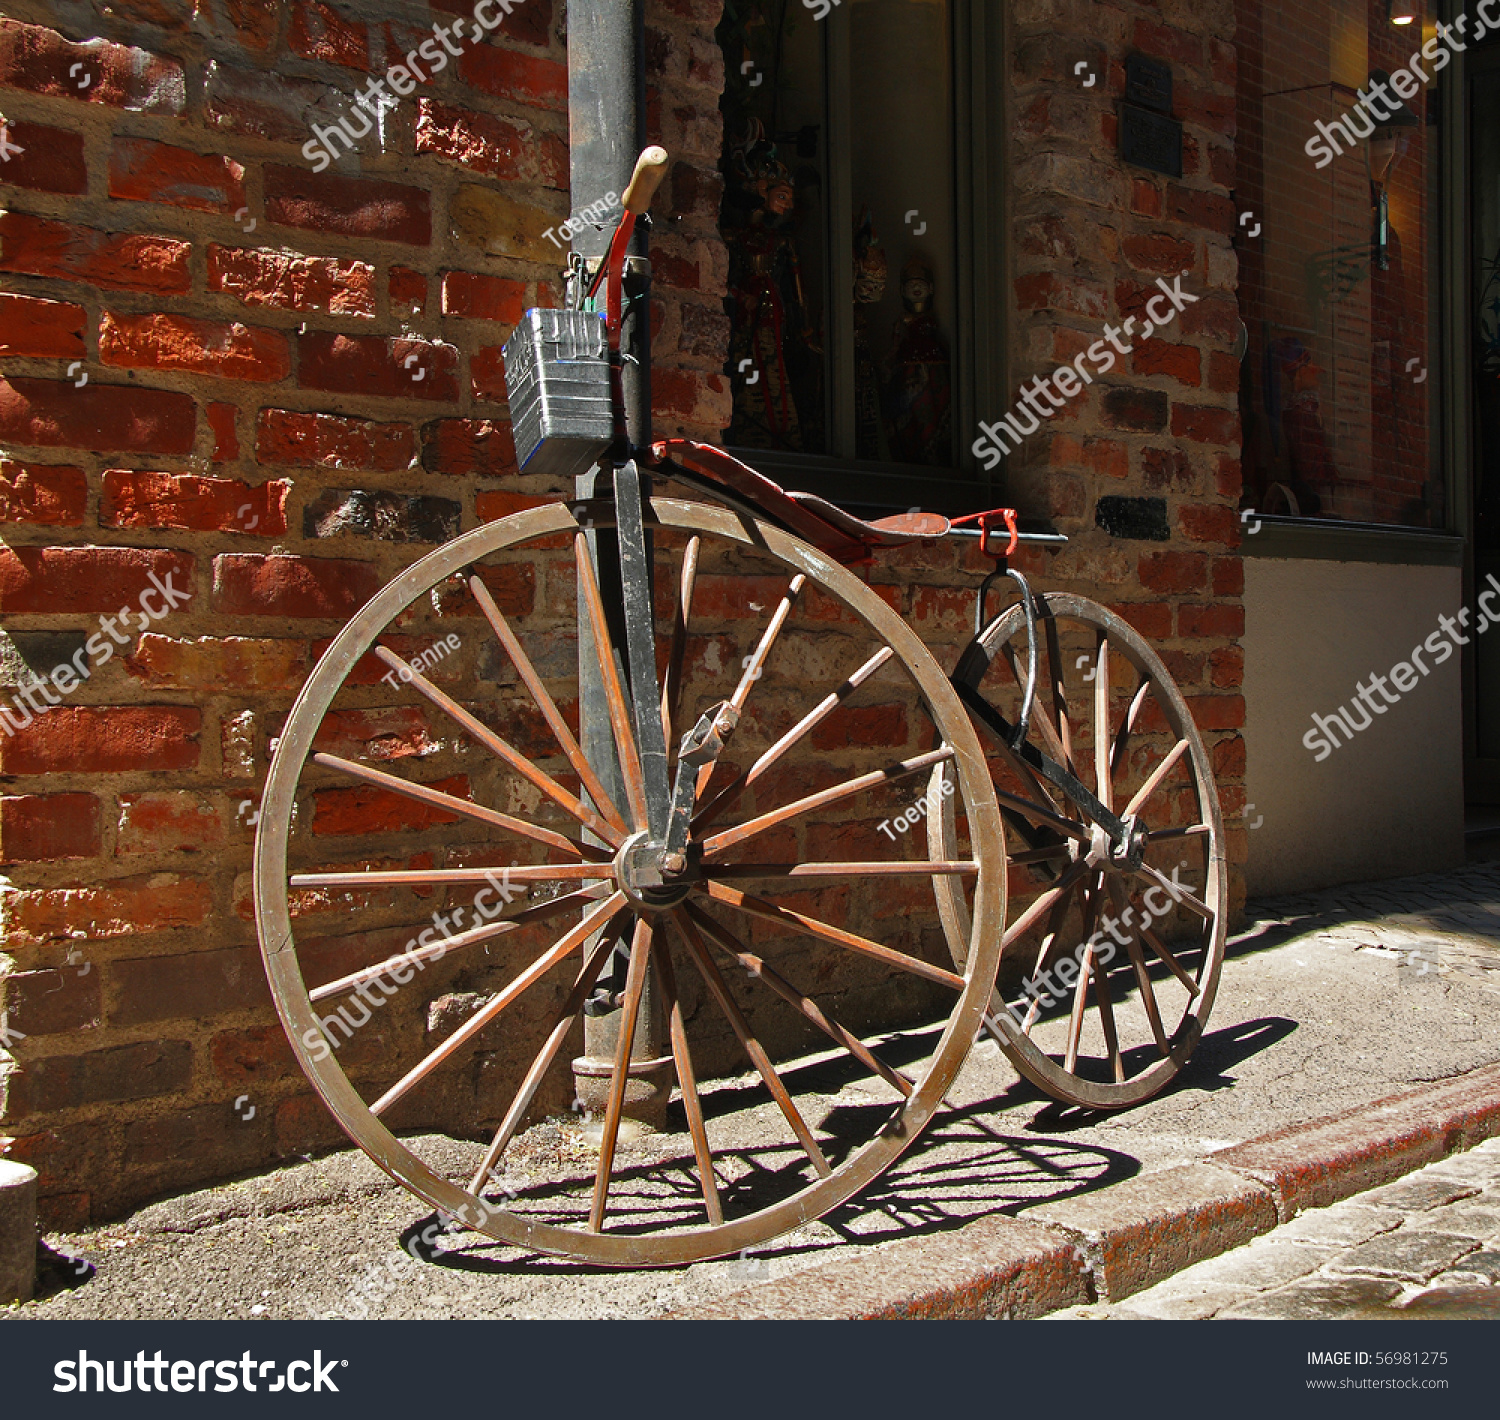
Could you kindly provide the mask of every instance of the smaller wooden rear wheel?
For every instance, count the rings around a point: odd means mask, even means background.
[[[1000,984],[985,1020],[1017,1071],[1058,1100],[1109,1110],[1134,1105],[1158,1093],[1179,1073],[1202,1035],[1215,994],[1224,951],[1227,887],[1222,819],[1210,755],[1184,698],[1152,647],[1119,616],[1086,599],[1064,593],[1035,596],[1038,671],[1027,741],[1073,774],[1098,801],[1132,826],[1135,852],[1119,853],[1085,808],[1072,802],[1009,745],[982,712],[974,715],[994,777],[1009,842],[1010,910],[1001,945]],[[1027,673],[1028,645],[1024,608],[1018,603],[992,621],[962,654],[952,678],[961,695],[1018,725]],[[958,817],[938,767],[928,801],[944,807],[928,816],[930,852],[940,858],[957,842]],[[955,960],[960,961],[973,925],[961,883],[936,884]]]

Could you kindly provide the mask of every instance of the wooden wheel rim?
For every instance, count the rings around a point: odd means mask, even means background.
[[[380,590],[340,632],[308,678],[290,711],[267,777],[254,861],[254,896],[259,940],[273,999],[297,1061],[344,1131],[388,1175],[446,1215],[466,1218],[476,1205],[485,1224],[475,1230],[520,1248],[614,1266],[668,1266],[741,1251],[816,1219],[857,1192],[892,1164],[926,1125],[966,1058],[997,971],[1004,903],[1004,853],[979,854],[974,890],[973,944],[960,968],[965,982],[925,1074],[879,1132],[824,1178],[758,1212],[723,1223],[667,1235],[590,1233],[505,1212],[436,1173],[373,1114],[332,1053],[319,1061],[302,1040],[319,1022],[298,962],[287,898],[289,830],[300,776],[322,719],[350,671],[394,617],[425,591],[487,555],[551,534],[578,532],[580,523],[567,503],[515,513],[463,535],[419,560]],[[714,536],[767,552],[811,579],[855,614],[894,651],[925,700],[943,739],[952,746],[959,785],[977,842],[1001,844],[1000,820],[982,753],[968,717],[935,660],[905,622],[853,574],[786,532],[716,507],[657,498],[650,501],[656,527]]]
[[[1048,617],[1106,633],[1110,647],[1153,683],[1155,697],[1173,732],[1186,742],[1204,823],[1209,824],[1204,899],[1215,914],[1197,976],[1200,994],[1191,998],[1179,1024],[1169,1034],[1170,1053],[1122,1084],[1089,1080],[1069,1070],[1018,1028],[997,988],[990,1005],[990,1016],[1000,1031],[999,1044],[1019,1073],[1058,1100],[1089,1108],[1118,1109],[1132,1106],[1154,1096],[1178,1074],[1202,1036],[1216,993],[1226,938],[1227,876],[1222,815],[1210,758],[1186,702],[1159,656],[1128,623],[1101,605],[1070,593],[1035,595],[1038,638]],[[951,679],[979,693],[984,677],[999,649],[1025,628],[1024,608],[1018,603],[998,616],[964,648]],[[972,940],[974,921],[963,895],[952,882],[935,883],[946,934],[956,963],[962,966],[964,943]],[[933,854],[947,853],[956,845],[953,813],[929,815],[928,830]],[[1040,674],[1034,716],[1041,713],[1045,691]]]

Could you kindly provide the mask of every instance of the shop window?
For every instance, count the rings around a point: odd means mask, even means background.
[[[944,0],[848,0],[822,17],[799,0],[727,0],[718,35],[725,57],[722,233],[729,252],[731,351],[725,372],[734,392],[733,418],[722,439],[760,464],[860,465],[897,483],[925,469],[928,481],[975,476],[963,429],[972,422],[975,375],[971,257],[975,228],[960,221],[973,207],[971,101],[954,54],[972,39],[971,19]]]
[[[1239,224],[1240,302],[1244,322],[1241,403],[1244,426],[1245,504],[1263,512],[1360,523],[1439,529],[1448,525],[1446,488],[1435,438],[1436,341],[1431,338],[1437,236],[1434,195],[1438,166],[1436,85],[1456,52],[1419,6],[1394,0],[1247,0],[1239,6],[1239,73],[1236,208],[1250,215]]]

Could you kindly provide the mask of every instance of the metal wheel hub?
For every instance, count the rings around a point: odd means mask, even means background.
[[[614,868],[617,884],[632,905],[641,911],[659,913],[680,905],[689,895],[698,880],[696,874],[689,873],[688,854],[670,851],[664,844],[651,842],[649,833],[642,831],[630,836],[623,842],[614,859]]]

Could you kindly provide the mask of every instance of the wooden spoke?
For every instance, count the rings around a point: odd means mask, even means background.
[[[609,855],[595,847],[578,843],[564,835],[416,782],[324,753],[313,755],[314,762],[374,786],[455,815],[491,824],[578,857],[607,862]]]
[[[829,880],[852,878],[923,876],[957,876],[978,874],[979,866],[976,861],[945,861],[897,860],[864,862],[828,862],[716,865],[704,866],[704,877],[715,880],[771,878]]]
[[[716,1227],[724,1221],[712,1156],[677,989],[671,955],[662,933],[653,939],[652,947],[658,981],[669,1022],[669,1030],[676,1072],[700,1178],[700,1185],[709,1222]]]
[[[1146,802],[1168,775],[1190,746],[1188,740],[1184,739],[1179,741],[1142,785],[1126,806],[1122,818],[1132,816]]]
[[[1100,1016],[1100,1020],[1115,1083],[1123,1083],[1125,1079],[1124,1068],[1108,982],[1108,970],[1094,959],[1091,964],[1096,1003]]]
[[[1144,954],[1140,946],[1138,929],[1128,929],[1127,950],[1130,956],[1144,1008],[1158,1049],[1164,1058],[1170,1055],[1170,1051]],[[1116,877],[1111,876],[1107,884],[1119,920],[1123,921],[1127,899]]]
[[[625,822],[582,750],[527,654],[481,579],[476,575],[469,578],[469,587],[499,641],[519,674],[588,795],[604,818],[623,836],[628,832]]]
[[[896,653],[890,646],[883,646],[847,679],[760,756],[753,765],[729,784],[694,817],[693,827],[696,833],[740,798],[744,791],[823,720],[846,700]]]
[[[911,1095],[914,1085],[909,1078],[885,1065],[858,1038],[824,1013],[813,1000],[800,992],[734,935],[693,904],[688,902],[686,909],[705,937],[733,956],[751,977],[764,981],[767,986],[904,1097]]]
[[[332,981],[310,992],[310,999],[315,1002],[343,994],[363,983],[410,966],[425,966],[426,961],[439,959],[449,952],[495,938],[597,901],[608,891],[600,886],[556,898],[526,909],[505,920],[486,924],[449,936],[438,942],[394,955],[386,960]],[[454,908],[452,915],[456,923],[461,908]]]
[[[613,651],[613,645],[586,535],[581,532],[575,536],[575,559],[580,597],[587,607],[595,653],[614,737],[621,774],[636,830],[645,830],[648,825],[644,778],[628,705]]]
[[[554,1016],[552,1025],[541,1049],[537,1054],[469,1186],[469,1191],[478,1195],[523,1120],[548,1069],[565,1040],[615,945],[615,936],[606,932],[599,939],[576,978],[568,998]]]
[[[1134,870],[1135,875],[1148,878],[1166,891],[1175,901],[1179,902],[1210,923],[1215,920],[1215,914],[1204,902],[1191,891],[1180,884],[1174,882],[1149,864],[1143,863]]]
[[[1067,893],[1059,893],[1054,903],[1044,938],[1030,980],[1035,982],[1048,972],[1048,962],[1054,947],[1063,941],[1061,933],[1069,906],[1069,899]],[[1040,1000],[1033,995],[1022,1028],[1023,1035],[1029,1033],[1041,1010]]]
[[[750,1031],[748,1023],[730,993],[716,964],[708,952],[693,922],[680,907],[672,911],[673,922],[702,978],[783,1114],[819,1177],[830,1177],[832,1170],[818,1144],[779,1077],[769,1057]]]
[[[1110,649],[1108,635],[1102,629],[1097,636],[1095,680],[1094,751],[1097,796],[1106,809],[1113,809],[1110,753],[1111,741],[1109,725],[1110,673],[1109,657]]]
[[[462,1026],[406,1074],[370,1107],[371,1113],[378,1116],[403,1096],[440,1064],[458,1051],[558,963],[563,960],[624,907],[626,900],[622,892],[614,892],[548,950],[515,978]]]
[[[1070,716],[1063,679],[1064,668],[1055,618],[1048,614],[1044,619],[1047,642],[1049,678],[1055,725],[1062,753],[1062,764],[1077,777],[1077,772],[1072,755]]]
[[[674,618],[671,646],[662,692],[661,705],[664,739],[670,754],[673,750],[673,727],[677,720],[682,684],[682,673],[686,647],[687,631],[694,597],[701,538],[694,535],[688,542],[684,554],[680,577],[678,603]]]
[[[1006,929],[1002,938],[1002,951],[1026,933],[1035,922],[1077,882],[1088,868],[1087,860],[1079,859],[1069,866],[1054,883],[1033,902],[1028,909]]]
[[[806,582],[805,574],[797,574],[791,580],[744,670],[731,702],[737,710],[742,710],[752,687],[762,674],[771,650],[794,606],[796,599]]]
[[[796,816],[847,798],[867,789],[896,782],[900,779],[953,758],[952,747],[944,746],[938,749],[846,781],[777,809],[769,811],[703,841],[703,857],[710,858]]]
[[[1191,994],[1196,997],[1201,989],[1198,984],[1182,965],[1175,955],[1161,940],[1152,928],[1142,924],[1139,929],[1142,937],[1172,973]]]
[[[608,1095],[588,1228],[596,1234],[602,1229],[628,1078],[628,1072],[653,935],[651,923],[646,917],[637,918],[632,940],[624,1001],[621,1010],[615,1057]]]
[[[288,880],[291,887],[376,886],[393,886],[489,882],[499,872],[503,884],[576,880],[596,880],[610,873],[608,867],[597,863],[512,866],[500,869],[479,867],[469,868],[312,873],[292,875]]]
[[[590,828],[605,841],[616,847],[623,841],[623,835],[591,808],[584,804],[477,718],[384,646],[375,646],[374,654],[397,672],[405,672],[404,680],[457,723],[475,739],[558,804],[573,817]]]
[[[1068,1034],[1064,1068],[1070,1073],[1075,1072],[1085,1014],[1088,988],[1095,969],[1093,946],[1089,945],[1097,918],[1097,880],[1085,891],[1084,914],[1081,941],[1085,944],[1079,960],[1079,972],[1075,986],[1074,999]]]
[[[963,989],[964,980],[961,976],[843,929],[738,891],[722,883],[710,882],[707,886],[710,897],[751,915],[844,947],[954,989]]]
[[[772,648],[783,627],[806,580],[804,574],[797,574],[790,581],[755,650],[744,665],[742,675],[730,702],[737,711],[742,711],[752,688],[761,675]],[[705,792],[717,766],[714,761],[700,767],[695,788],[695,797]]]
[[[1149,677],[1142,672],[1138,686],[1133,696],[1118,735],[1115,740],[1111,757],[1111,775],[1118,775],[1124,763],[1130,735],[1137,717],[1147,695],[1151,689],[1152,683]]]

